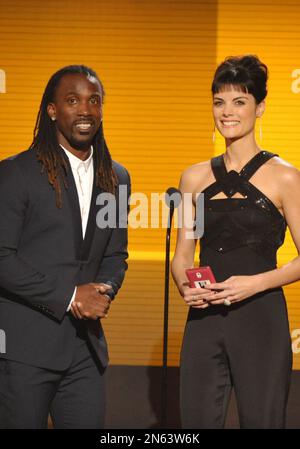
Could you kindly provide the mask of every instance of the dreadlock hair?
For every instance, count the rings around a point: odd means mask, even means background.
[[[260,61],[258,57],[253,55],[245,55],[243,56],[234,56],[228,57],[217,67],[212,84],[212,93],[214,94],[233,86],[237,89],[245,93],[248,93],[253,95],[257,104],[264,100],[267,94],[267,89],[268,69],[266,65]]]
[[[48,181],[55,191],[56,202],[57,208],[62,208],[62,183],[66,189],[68,188],[67,177],[68,165],[66,161],[64,153],[59,145],[57,137],[55,124],[50,118],[47,112],[47,108],[48,104],[54,101],[56,89],[61,79],[67,74],[83,74],[97,79],[101,87],[103,102],[104,92],[103,86],[95,71],[83,65],[72,65],[64,67],[55,73],[54,73],[48,82],[43,95],[35,126],[33,136],[33,141],[30,146],[30,149],[36,150],[37,159],[42,165],[42,173],[46,172],[48,177]],[[112,159],[104,138],[102,122],[92,142],[94,152],[96,185],[108,192],[115,193],[117,184],[117,178],[112,166]]]

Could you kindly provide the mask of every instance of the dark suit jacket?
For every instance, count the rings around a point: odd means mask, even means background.
[[[55,193],[48,181],[46,173],[41,174],[41,165],[38,161],[34,150],[27,150],[12,158],[0,162],[0,328],[6,332],[6,353],[0,356],[36,366],[60,370],[65,369],[70,363],[75,342],[77,327],[83,327],[103,367],[108,363],[107,347],[100,320],[76,320],[66,311],[74,291],[75,286],[91,282],[109,282],[115,295],[122,284],[127,266],[127,228],[114,228],[99,229],[96,225],[96,216],[101,206],[96,206],[96,196],[103,191],[94,184],[85,240],[82,239],[82,232],[79,202],[75,183],[70,166],[67,174],[68,189],[62,188],[62,208],[58,209],[55,202]],[[114,161],[114,168],[120,184],[127,186],[129,195],[130,189],[130,180],[127,170]]]

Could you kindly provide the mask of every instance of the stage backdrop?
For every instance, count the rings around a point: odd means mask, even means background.
[[[239,0],[91,0],[87,2],[76,0],[54,0],[43,2],[36,0],[13,0],[0,3],[0,157],[4,158],[27,148],[31,141],[36,116],[44,87],[51,74],[62,66],[76,63],[89,65],[97,71],[104,84],[106,92],[104,124],[107,142],[114,158],[131,171],[133,192],[144,192],[149,200],[151,192],[162,193],[167,187],[178,184],[180,174],[185,167],[225,151],[220,137],[212,143],[212,128],[210,85],[215,67],[226,55],[256,53],[268,66],[271,72],[266,114],[263,119],[263,148],[275,152],[300,168],[300,6],[298,0],[262,0],[243,2]],[[112,364],[143,365],[160,365],[162,348],[164,258],[164,229],[130,229],[130,252],[129,269],[124,286],[111,310],[105,326],[110,348],[110,356]],[[187,309],[172,283],[171,287],[170,320],[169,365],[177,366]],[[300,283],[286,288],[294,352],[294,369],[300,369]],[[297,253],[289,235],[278,259],[280,265],[295,257]],[[146,219],[141,223],[146,226]]]

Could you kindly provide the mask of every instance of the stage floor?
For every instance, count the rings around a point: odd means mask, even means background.
[[[107,412],[106,429],[144,429],[159,428],[160,412],[161,378],[161,369],[157,367],[127,366],[109,366],[107,373]],[[178,396],[179,372],[178,368],[168,368],[168,412],[167,427],[180,429],[179,403]],[[287,428],[296,428],[300,429],[300,371],[293,371],[291,388],[288,405],[287,420]],[[239,424],[234,394],[232,394],[227,416],[226,424],[226,428],[231,429],[235,429],[239,428]]]

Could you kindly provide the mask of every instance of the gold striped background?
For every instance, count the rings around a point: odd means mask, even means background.
[[[47,81],[53,72],[66,64],[83,63],[97,70],[107,92],[104,118],[106,138],[114,158],[125,165],[131,173],[134,192],[143,192],[150,198],[151,191],[161,193],[169,186],[178,184],[180,174],[185,167],[224,151],[220,137],[212,145],[212,129],[210,83],[216,65],[226,56],[232,54],[255,53],[269,66],[271,74],[267,110],[263,120],[263,148],[276,152],[300,168],[299,143],[300,94],[292,93],[292,72],[300,66],[300,33],[299,29],[300,7],[297,0],[288,0],[283,6],[279,0],[253,0],[247,3],[235,0],[92,0],[88,1],[49,0],[43,3],[37,0],[13,0],[8,3],[0,2],[0,69],[6,73],[6,93],[0,93],[0,157],[3,158],[27,148],[31,141],[34,124],[41,97]],[[164,276],[164,229],[131,229],[129,271],[123,288],[112,308],[105,326],[110,348],[111,362],[115,364],[161,365]],[[178,366],[181,339],[187,310],[171,283],[170,318],[169,365]],[[299,282],[286,289],[292,331],[300,329]],[[295,256],[296,252],[289,237],[280,253],[279,264],[283,263]],[[294,341],[299,354],[295,353],[294,368],[300,369],[300,342]]]

